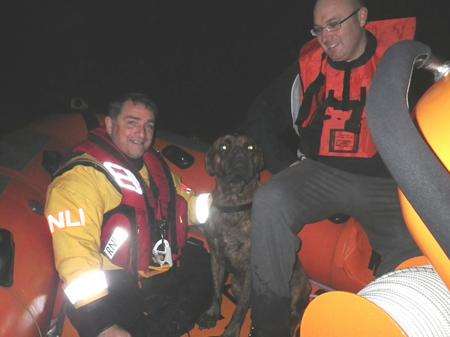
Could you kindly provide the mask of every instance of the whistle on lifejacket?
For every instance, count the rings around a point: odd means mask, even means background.
[[[166,265],[172,267],[173,263],[172,255],[171,250],[169,243],[166,239],[159,239],[161,240],[157,241],[152,250],[153,257],[153,261],[161,266]]]

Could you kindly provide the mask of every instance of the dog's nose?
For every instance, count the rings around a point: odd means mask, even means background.
[[[238,147],[234,149],[233,158],[235,160],[241,160],[241,161],[246,159],[247,158],[247,154],[245,150],[246,149],[240,148],[242,147]]]

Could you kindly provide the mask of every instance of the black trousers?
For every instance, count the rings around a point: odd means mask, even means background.
[[[119,326],[131,333],[133,337],[178,337],[191,330],[199,317],[209,307],[212,297],[212,280],[209,255],[200,242],[194,239],[189,239],[185,247],[179,266],[173,268],[168,272],[141,281],[141,287],[139,288],[135,279],[129,274],[122,270],[108,271],[107,276],[109,291],[107,298],[102,301],[101,308],[96,308],[95,303],[77,310],[69,304],[67,311],[69,318],[81,337],[96,337],[99,331],[96,321],[100,321],[102,312],[108,311],[108,320]],[[100,320],[92,320],[89,314],[93,312]]]
[[[382,259],[377,271],[381,274],[388,272],[403,260],[421,254],[412,240],[404,223],[400,209],[396,184],[392,179],[369,177],[344,172],[306,158],[295,166],[288,168],[276,175],[265,185],[258,190],[253,201],[252,214],[252,243],[251,258],[252,280],[252,316],[259,336],[268,337],[287,337],[289,333],[289,312],[290,294],[289,283],[299,247],[299,241],[297,234],[305,224],[325,219],[337,213],[347,214],[356,218],[363,226],[374,250],[381,254]]]

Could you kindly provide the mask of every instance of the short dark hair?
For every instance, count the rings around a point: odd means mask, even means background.
[[[108,116],[112,118],[112,119],[116,119],[119,114],[121,113],[123,106],[125,102],[130,101],[136,104],[140,104],[144,106],[151,111],[152,111],[156,119],[159,112],[158,108],[155,102],[147,95],[143,93],[127,93],[122,95],[110,102],[108,112]]]

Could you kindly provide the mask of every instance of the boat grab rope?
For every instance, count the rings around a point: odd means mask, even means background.
[[[409,337],[446,337],[450,336],[450,292],[445,285],[432,266],[420,266],[396,271],[386,274],[372,282],[357,294],[362,296],[382,309],[402,328],[404,333]]]

